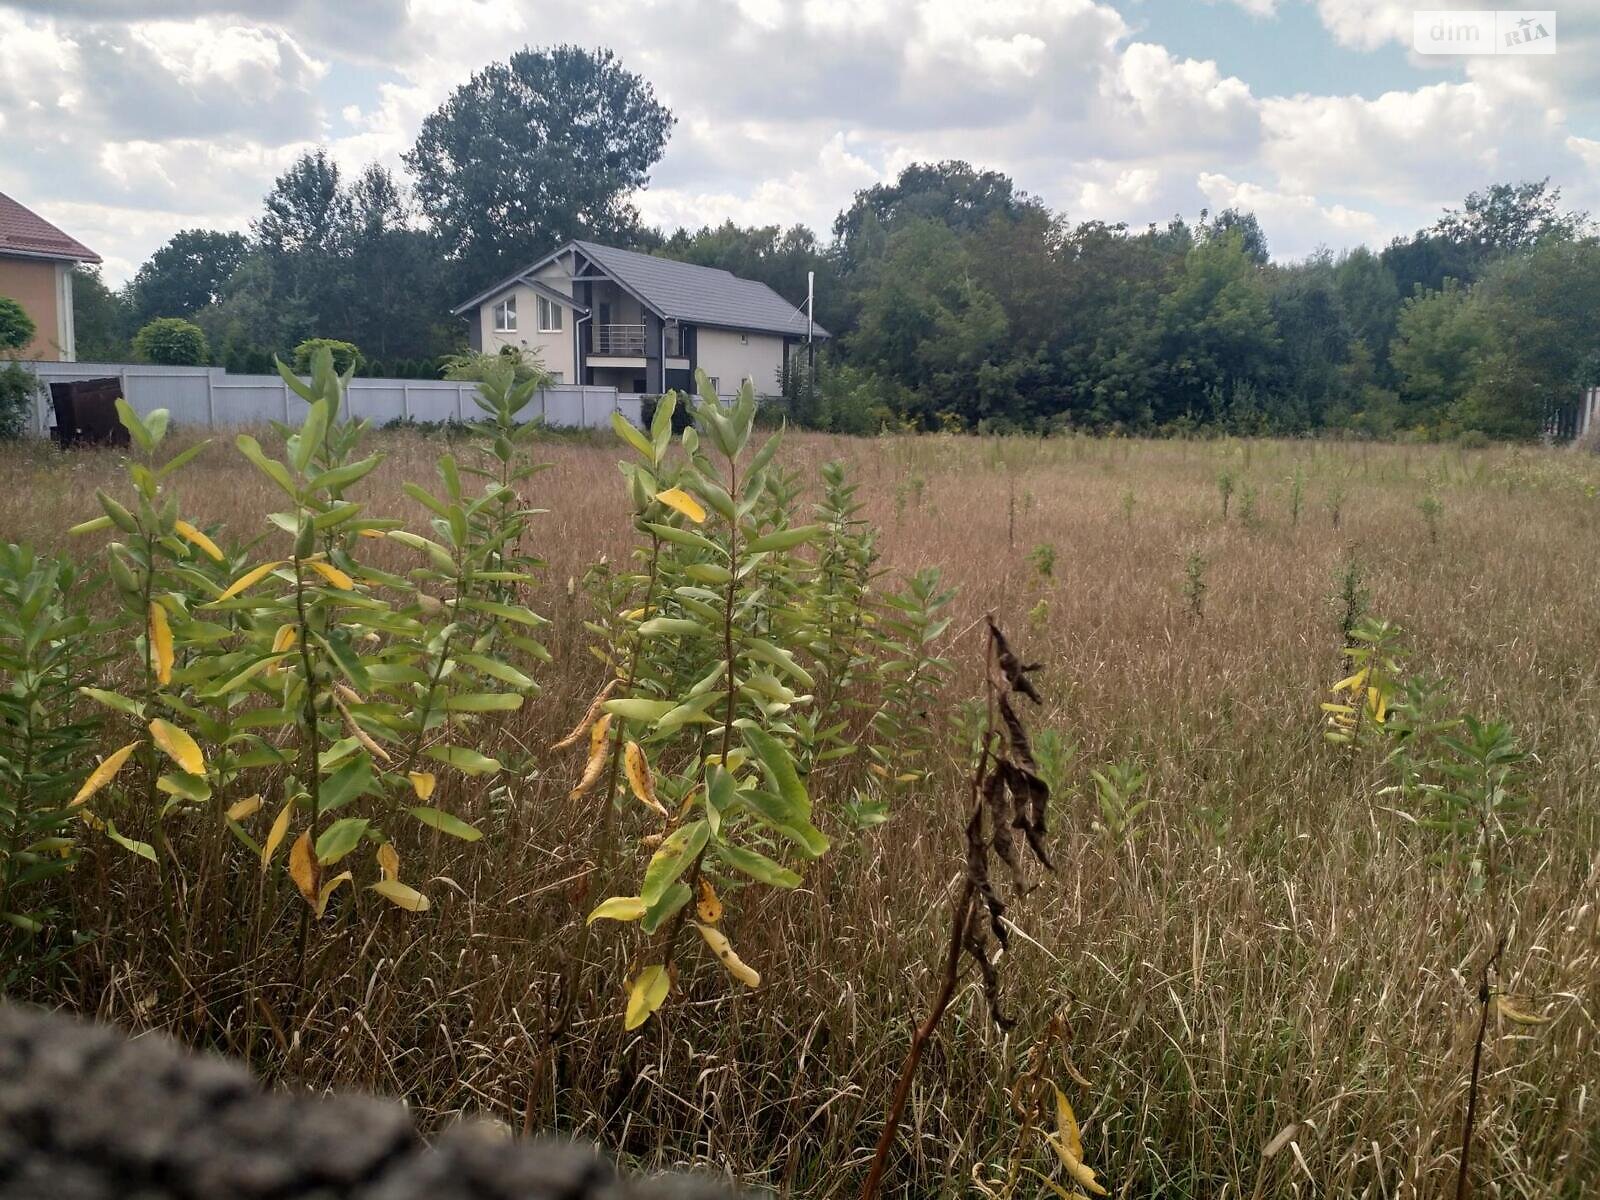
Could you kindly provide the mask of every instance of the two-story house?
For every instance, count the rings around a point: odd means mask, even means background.
[[[737,277],[729,272],[577,240],[463,303],[453,313],[467,317],[472,348],[492,352],[509,345],[535,350],[558,383],[612,386],[625,393],[658,394],[670,389],[692,390],[696,369],[705,371],[719,395],[732,395],[748,377],[758,394],[777,394],[784,358],[803,344],[809,332],[806,314],[763,283]],[[809,333],[820,341],[830,334],[814,324]]]
[[[98,263],[102,260],[90,249],[10,197],[0,193],[0,295],[17,301],[35,324],[35,337],[21,352],[23,358],[68,362],[76,360],[72,283],[72,268],[76,262]]]

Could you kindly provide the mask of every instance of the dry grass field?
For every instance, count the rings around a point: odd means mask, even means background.
[[[940,725],[981,688],[979,618],[992,610],[1030,660],[1046,703],[1030,720],[1077,747],[1051,811],[1057,874],[1010,909],[1018,930],[1001,972],[1015,1031],[998,1034],[970,977],[918,1073],[887,1190],[906,1197],[971,1195],[973,1170],[1004,1160],[1015,1132],[1005,1093],[1051,1014],[1067,1013],[1086,1153],[1116,1197],[1439,1197],[1453,1192],[1485,927],[1434,839],[1382,792],[1378,762],[1325,743],[1319,706],[1341,669],[1337,575],[1359,562],[1374,611],[1403,627],[1409,667],[1446,678],[1461,710],[1509,719],[1533,757],[1522,780],[1536,832],[1516,842],[1508,903],[1515,914],[1501,979],[1551,1023],[1490,1025],[1477,1156],[1480,1195],[1578,1199],[1600,1185],[1600,463],[1569,452],[1312,443],[848,438],[791,435],[785,459],[811,477],[830,458],[850,464],[891,577],[934,565],[958,591],[945,651],[957,666],[946,694],[928,697],[928,721]],[[160,895],[134,859],[93,845],[69,882],[89,943],[31,982],[30,996],[233,1053],[285,1086],[357,1087],[402,1097],[436,1124],[471,1115],[592,1140],[643,1168],[695,1167],[819,1200],[856,1195],[913,1022],[925,1007],[960,874],[967,763],[953,734],[931,780],[877,828],[854,832],[825,784],[813,789],[820,823],[835,840],[796,892],[769,892],[737,915],[736,942],[765,981],[739,994],[701,959],[670,1006],[631,1034],[617,1017],[627,952],[614,926],[596,925],[573,1029],[552,1053],[543,1036],[561,966],[595,897],[584,847],[597,813],[566,797],[579,763],[544,749],[574,723],[604,675],[586,647],[584,593],[569,587],[599,556],[624,557],[632,544],[615,444],[553,437],[532,488],[547,584],[531,605],[552,620],[540,695],[498,731],[509,772],[489,784],[442,783],[440,803],[483,827],[483,841],[409,847],[435,904],[425,916],[324,922],[313,945],[314,1005],[292,996],[293,891],[267,910],[286,936],[264,940],[207,917],[201,886],[187,893],[186,944],[173,954],[155,930]],[[0,449],[0,538],[72,555],[65,528],[98,512],[92,492],[121,478],[113,452],[58,453],[37,446]],[[264,533],[269,486],[222,442],[178,476],[184,512],[239,539]],[[363,486],[372,511],[424,524],[399,484],[431,478],[441,438],[374,434],[389,458]],[[1142,766],[1151,802],[1119,845],[1098,831],[1092,771],[1118,761]],[[1192,616],[1184,567],[1203,558],[1203,617]],[[1226,521],[1216,479],[1236,480]],[[1299,522],[1290,521],[1295,474],[1303,480]],[[1437,498],[1436,541],[1420,505]],[[1055,548],[1049,577],[1030,554]]]

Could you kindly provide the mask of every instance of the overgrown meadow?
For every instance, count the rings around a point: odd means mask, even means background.
[[[478,427],[441,434],[360,430],[340,417],[338,379],[324,366],[305,387],[305,424],[212,441],[136,419],[131,451],[4,447],[0,566],[0,751],[7,993],[236,1055],[284,1087],[367,1089],[404,1098],[434,1126],[469,1117],[591,1140],[642,1169],[696,1167],[801,1196],[860,1195],[914,1036],[949,975],[949,1009],[927,1031],[883,1165],[885,1195],[1434,1196],[1459,1194],[1465,1124],[1468,1184],[1499,1196],[1579,1197],[1600,1181],[1600,818],[1594,765],[1600,761],[1600,465],[1571,451],[1300,442],[769,436],[746,406],[714,411],[687,397],[641,434],[565,437],[517,425],[518,387],[491,379]],[[1004,665],[984,618],[991,613],[1019,661]]]

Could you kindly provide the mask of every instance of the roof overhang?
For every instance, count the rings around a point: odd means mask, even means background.
[[[0,245],[0,257],[22,258],[37,261],[49,261],[75,264],[80,262],[98,264],[103,261],[99,256],[87,251],[83,254],[68,253],[26,249],[7,245]]]

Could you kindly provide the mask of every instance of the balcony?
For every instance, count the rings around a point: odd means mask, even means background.
[[[642,324],[593,324],[590,351],[592,355],[602,357],[630,357],[641,358],[646,355],[646,326]]]

